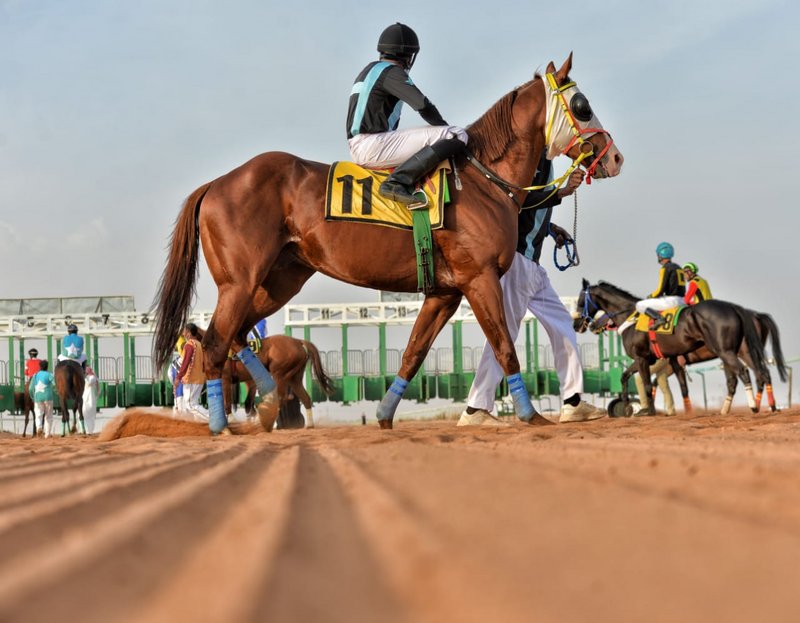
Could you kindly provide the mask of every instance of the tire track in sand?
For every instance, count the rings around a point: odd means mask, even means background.
[[[0,621],[52,621],[54,602],[66,618],[85,622],[121,620],[125,612],[141,601],[170,570],[214,524],[225,520],[228,508],[274,456],[262,447],[239,443],[223,443],[225,450],[209,454],[214,442],[205,444],[206,456],[197,460],[197,446],[183,446],[191,461],[164,477],[142,483],[140,491],[134,495],[126,481],[117,482],[109,495],[100,496],[93,504],[82,504],[79,523],[66,511],[62,520],[63,530],[59,535],[40,535],[9,560],[4,549],[0,573]],[[109,587],[109,596],[99,595],[91,588],[99,584]],[[176,444],[174,450],[180,459],[181,446]],[[35,599],[47,593],[47,600]]]

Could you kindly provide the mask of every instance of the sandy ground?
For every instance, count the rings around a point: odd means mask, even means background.
[[[381,431],[375,426],[285,431],[246,437],[155,439],[141,436],[109,442],[84,437],[24,440],[5,433],[0,441],[0,621],[170,621],[387,622],[800,621],[800,409],[774,415],[688,416],[606,420],[548,427],[456,428],[454,421],[398,422],[395,431]]]

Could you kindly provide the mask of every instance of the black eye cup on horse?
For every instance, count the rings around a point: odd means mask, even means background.
[[[582,93],[577,93],[570,99],[570,103],[569,105],[572,112],[576,119],[583,122],[587,122],[591,120],[593,113],[588,100]]]

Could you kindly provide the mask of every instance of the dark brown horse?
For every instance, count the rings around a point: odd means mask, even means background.
[[[766,349],[767,341],[771,342],[772,358],[782,381],[786,381],[788,377],[777,325],[771,315],[743,308],[746,315],[750,317],[763,348]],[[763,394],[765,390],[768,404],[772,412],[778,411],[773,391],[771,375],[768,368],[759,372],[750,355],[746,341],[743,341],[737,356],[751,369],[755,370],[757,389],[755,399],[755,407],[756,413],[760,410]],[[614,323],[608,314],[604,314],[588,323],[583,319],[579,319],[575,328],[581,332],[588,329],[597,334],[601,333],[607,329],[616,328],[618,323]],[[686,365],[712,360],[718,357],[707,346],[704,345],[684,356]],[[685,375],[676,375],[679,381],[686,412],[691,411],[691,407]],[[636,361],[631,366],[632,372],[636,371]]]
[[[29,418],[32,422],[32,436],[35,437],[37,433],[36,419],[34,410],[33,401],[30,396],[29,390],[30,388],[30,379],[25,384],[23,392],[14,392],[14,397],[15,409],[18,413],[22,413],[25,417],[22,438],[26,437]]]
[[[226,426],[220,376],[231,347],[252,373],[263,396],[274,390],[274,382],[246,345],[246,333],[256,322],[283,307],[316,271],[348,283],[383,290],[414,292],[417,288],[417,273],[413,240],[409,232],[370,224],[354,224],[324,220],[324,205],[329,165],[299,158],[287,153],[269,152],[196,189],[186,200],[173,232],[168,260],[159,285],[154,357],[159,367],[169,359],[177,333],[186,317],[195,287],[200,241],[210,273],[218,287],[217,304],[203,343],[207,364],[210,428],[218,433]],[[568,76],[572,65],[572,54],[558,71],[550,62],[545,79],[539,76],[506,94],[468,129],[470,151],[476,161],[493,171],[494,182],[462,157],[456,159],[463,185],[450,184],[452,202],[445,211],[444,228],[435,231],[435,293],[427,296],[412,330],[397,378],[377,409],[381,428],[391,428],[394,414],[409,380],[414,377],[433,341],[465,295],[511,385],[518,418],[531,423],[549,423],[537,414],[519,374],[520,366],[506,325],[499,279],[511,264],[515,250],[519,209],[545,146],[552,158],[563,153],[578,162],[587,157],[589,175],[598,178],[618,175],[624,160],[594,115],[589,122],[576,121],[566,99],[578,93]],[[565,119],[573,123],[565,141],[561,130],[549,133],[548,128],[563,128]]]
[[[332,382],[324,370],[318,349],[311,342],[283,335],[276,335],[262,339],[257,357],[275,379],[281,412],[278,418],[278,427],[283,428],[303,428],[303,417],[292,417],[293,410],[289,405],[293,397],[299,399],[306,411],[307,425],[311,429],[314,425],[311,398],[303,385],[303,378],[307,364],[311,362],[313,373],[325,393],[330,395],[333,390]],[[231,358],[225,364],[222,377],[226,414],[232,414],[233,384],[242,382],[247,384],[248,391],[243,404],[249,417],[254,411],[256,384],[242,362]]]
[[[83,412],[83,395],[85,384],[85,375],[80,363],[76,361],[67,359],[57,363],[54,372],[56,391],[59,397],[62,420],[62,437],[66,435],[69,418],[68,400],[73,400],[72,419],[72,425],[69,431],[74,434],[77,430],[77,419],[79,418],[82,433],[86,435]]]
[[[764,349],[753,321],[753,314],[737,305],[713,298],[684,309],[672,334],[655,336],[656,342],[663,356],[668,359],[684,393],[684,398],[688,397],[684,368],[677,363],[677,356],[688,356],[699,350],[707,350],[722,361],[728,386],[728,395],[721,411],[723,415],[729,411],[739,377],[744,385],[749,405],[753,411],[757,410],[747,366],[740,361],[739,354],[745,344],[749,365],[755,370],[757,379],[769,377]],[[579,317],[575,321],[575,330],[584,331],[599,310],[604,312],[615,322],[632,314],[639,298],[605,281],[592,286],[584,279],[578,302]],[[645,388],[645,395],[641,397],[645,414],[655,413],[652,402],[652,389],[650,366],[656,359],[648,333],[629,328],[622,335],[623,347],[634,362],[622,375],[623,401],[627,403],[627,382],[635,370],[639,372]]]

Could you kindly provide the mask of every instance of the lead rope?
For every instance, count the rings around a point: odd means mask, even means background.
[[[577,233],[578,211],[577,190],[573,193],[574,203],[574,209],[573,232],[572,239],[567,241],[563,245],[566,253],[567,261],[566,265],[560,265],[558,259],[558,247],[554,244],[553,258],[556,268],[562,272],[571,267],[576,267],[580,265],[580,259],[577,247]]]

